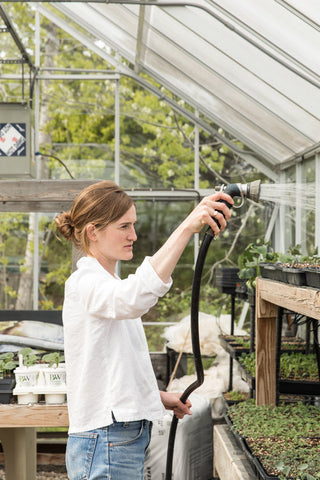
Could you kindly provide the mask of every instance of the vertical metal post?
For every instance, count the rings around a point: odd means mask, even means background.
[[[39,213],[33,213],[34,217],[34,242],[33,265],[33,309],[38,311],[39,295]],[[35,110],[34,147],[32,150],[32,154],[39,150],[39,129],[40,107],[40,96],[39,79],[36,77],[35,84],[35,101],[34,106]],[[38,8],[36,8],[35,21],[35,66],[38,70],[40,66],[40,14]],[[40,167],[38,155],[35,155],[36,167],[36,178],[40,180]]]
[[[301,196],[302,174],[302,165],[303,164],[299,163],[296,166],[296,200],[295,231],[295,244],[297,245],[301,245],[302,243],[302,201]]]
[[[120,81],[118,78],[115,82],[115,142],[114,165],[114,178],[116,183],[119,184],[120,182]]]
[[[199,190],[199,145],[200,147],[199,138],[199,128],[197,124],[195,124],[194,129],[194,186],[195,190]],[[194,236],[194,265],[196,264],[196,260],[198,256],[199,250],[199,235],[197,232]],[[195,116],[199,118],[199,114],[198,110],[195,110]]]
[[[114,165],[114,179],[115,183],[120,184],[120,79],[116,79],[115,82],[115,142]],[[120,278],[121,274],[121,262],[119,261],[116,265],[116,273]]]
[[[275,227],[276,239],[276,243],[275,247],[276,251],[283,253],[285,252],[285,216],[286,218],[285,211],[285,205],[280,204],[279,210],[279,214]],[[285,177],[285,173],[281,171],[280,176],[280,183],[284,183]]]
[[[315,247],[318,247],[318,251],[320,255],[320,155],[319,151],[316,155],[315,162]]]
[[[231,295],[231,318],[230,331],[230,335],[234,335],[234,331],[235,313],[235,295],[233,292]],[[232,391],[233,387],[233,359],[230,354],[229,359],[229,380],[228,391]]]
[[[35,95],[34,108],[35,112],[34,117],[34,149],[32,149],[32,153],[35,157],[36,171],[36,178],[40,180],[40,160],[38,155],[34,155],[39,149],[39,134],[40,102],[40,86],[39,81],[38,74],[36,74],[35,82],[34,95]],[[36,69],[40,69],[40,15],[38,7],[36,7],[35,20],[35,65]]]

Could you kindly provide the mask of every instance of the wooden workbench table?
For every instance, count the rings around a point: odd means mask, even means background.
[[[256,283],[256,405],[276,404],[276,320],[279,306],[314,319],[320,320],[320,291],[316,289],[308,287],[296,287],[283,283],[261,278],[257,278]]]
[[[36,427],[68,427],[68,413],[66,404],[58,405],[35,404],[29,405],[7,404],[0,404],[0,438],[4,452],[6,480],[36,480],[37,458],[36,433]]]

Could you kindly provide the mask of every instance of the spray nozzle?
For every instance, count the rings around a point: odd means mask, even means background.
[[[241,204],[237,208],[241,207],[245,198],[251,199],[253,201],[258,202],[260,194],[260,186],[261,180],[257,180],[246,184],[235,183],[233,184],[223,185],[220,187],[215,187],[215,190],[222,191],[226,193],[232,197],[232,198],[237,197],[241,197]],[[206,233],[211,234],[209,235],[214,235],[210,226],[208,228]],[[230,204],[224,200],[218,200],[225,204],[230,208],[232,208]],[[214,218],[214,220],[220,228],[219,222]]]
[[[229,184],[225,186],[220,187],[216,188],[223,191],[228,194],[232,197],[241,197],[242,199],[247,198],[257,202],[259,201],[260,191],[260,186],[261,180],[257,180],[252,182],[244,184],[237,183],[233,184]]]

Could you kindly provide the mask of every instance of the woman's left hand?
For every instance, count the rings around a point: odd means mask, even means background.
[[[188,398],[185,404],[180,400],[181,394],[179,393],[160,391],[161,400],[164,406],[167,410],[173,410],[174,414],[178,419],[182,419],[186,415],[192,415],[191,409],[192,405]]]

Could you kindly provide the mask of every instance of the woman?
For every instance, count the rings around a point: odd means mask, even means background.
[[[161,417],[166,409],[171,409],[179,419],[191,413],[189,400],[183,405],[177,393],[159,392],[149,355],[141,318],[171,286],[171,275],[185,247],[193,234],[200,231],[206,224],[210,225],[216,235],[225,228],[231,213],[221,199],[233,204],[232,198],[220,191],[203,199],[154,255],[146,258],[134,274],[123,280],[116,275],[116,265],[118,261],[132,260],[133,254],[133,245],[137,238],[135,230],[136,210],[132,199],[112,181],[102,181],[88,187],[80,193],[74,202],[70,212],[58,215],[55,220],[58,231],[66,238],[82,249],[87,254],[78,261],[76,270],[66,282],[63,310],[64,340],[67,377],[69,424],[69,434],[66,457],[69,480],[98,480],[102,479],[121,480],[143,479],[144,455],[150,439],[152,421]],[[219,221],[219,228],[213,217]]]

